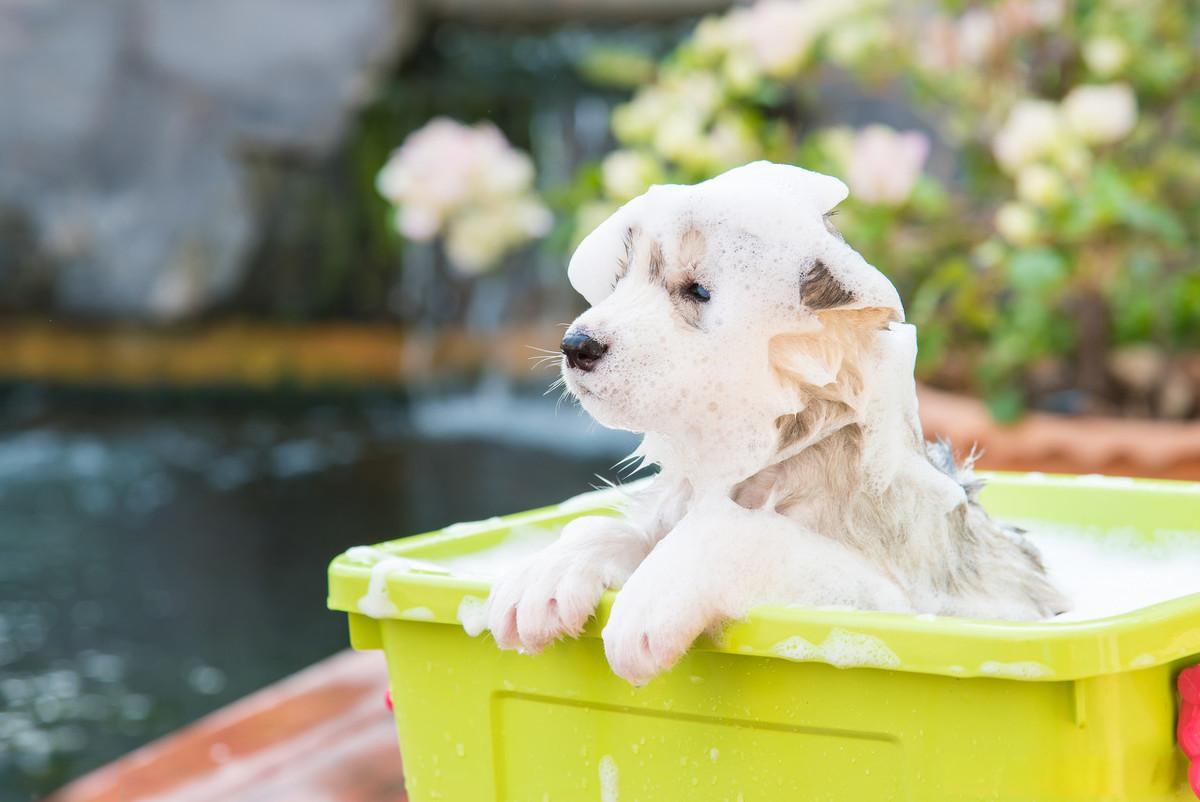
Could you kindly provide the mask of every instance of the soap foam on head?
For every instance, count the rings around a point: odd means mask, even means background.
[[[821,259],[858,301],[855,307],[893,307],[903,316],[901,302],[891,282],[825,227],[824,216],[848,196],[848,187],[839,179],[792,165],[758,161],[733,169],[696,185],[657,185],[624,205],[583,239],[569,263],[568,276],[572,286],[594,306],[611,293],[620,260],[625,256],[625,234],[632,226],[661,242],[669,259],[683,232],[693,227],[707,233],[723,232],[719,256],[738,265],[754,254],[754,266],[798,278],[798,267],[816,258]],[[767,244],[766,252],[753,254],[756,245]]]

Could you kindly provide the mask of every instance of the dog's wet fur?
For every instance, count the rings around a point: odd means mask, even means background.
[[[702,630],[714,631],[759,603],[825,605],[1024,621],[1053,616],[1069,606],[1049,580],[1037,551],[1018,530],[993,522],[977,501],[981,484],[971,473],[972,458],[957,464],[948,443],[925,443],[917,415],[914,381],[915,334],[889,281],[843,241],[829,217],[847,191],[838,180],[795,167],[759,162],[695,186],[656,187],[619,210],[581,244],[568,269],[572,282],[592,305],[568,330],[573,342],[590,341],[602,358],[562,362],[566,387],[600,423],[646,434],[636,456],[660,468],[648,487],[631,497],[623,519],[590,516],[571,522],[558,542],[497,583],[490,598],[489,625],[500,646],[536,652],[558,637],[579,635],[605,588],[621,588],[603,636],[610,663],[618,674],[639,685],[673,664]]]

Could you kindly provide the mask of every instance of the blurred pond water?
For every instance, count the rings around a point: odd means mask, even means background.
[[[464,396],[332,404],[300,410],[51,413],[17,402],[0,433],[0,802],[31,799],[80,774],[348,645],[343,617],[324,610],[326,565],[333,555],[348,547],[541,505],[584,491],[633,445],[630,438],[591,426],[572,405],[495,388]]]

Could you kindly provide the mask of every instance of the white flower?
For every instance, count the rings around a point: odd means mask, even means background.
[[[1060,203],[1066,196],[1066,184],[1061,175],[1055,170],[1043,164],[1032,164],[1021,168],[1017,175],[1017,194],[1020,199],[1035,206],[1050,207]]]
[[[597,227],[611,216],[619,208],[616,204],[606,201],[593,201],[582,204],[575,213],[572,248],[577,247],[582,240]]]
[[[723,99],[720,85],[715,76],[708,72],[691,72],[678,77],[671,78],[664,82],[664,88],[668,91],[672,106],[676,109],[685,109],[703,118],[707,118],[713,114]]]
[[[601,165],[602,181],[606,195],[611,198],[622,202],[627,201],[641,194],[652,184],[661,180],[664,174],[661,164],[652,156],[642,152],[623,150],[618,150],[606,156]]]
[[[653,141],[656,130],[661,123],[672,112],[673,100],[663,88],[652,86],[639,91],[630,102],[618,106],[612,114],[611,123],[614,134],[621,142],[629,144],[647,144]]]
[[[694,159],[696,153],[705,147],[704,130],[704,121],[694,112],[684,109],[679,109],[659,124],[653,140],[656,151],[667,159],[678,162],[686,161],[690,158]]]
[[[1038,219],[1036,212],[1025,204],[1014,202],[1008,202],[1001,206],[995,215],[995,225],[998,232],[1008,241],[1017,245],[1027,245],[1033,243],[1037,238],[1039,226]]]
[[[1072,139],[1073,144],[1069,144],[1056,150],[1054,160],[1066,175],[1077,179],[1082,177],[1090,170],[1092,163],[1092,154],[1086,146]]]
[[[1033,19],[1037,25],[1043,28],[1050,28],[1056,26],[1062,22],[1066,9],[1063,0],[1031,0],[1028,4],[1031,10]]]
[[[709,133],[703,155],[705,163],[701,168],[713,173],[721,172],[757,159],[761,157],[761,146],[753,130],[743,120],[732,114],[719,116]]]
[[[451,221],[446,232],[446,252],[452,263],[463,272],[477,274],[491,268],[506,253],[531,237],[545,235],[552,221],[548,211],[539,203],[526,199],[515,199],[509,203],[468,210]]]
[[[1121,38],[1114,36],[1099,36],[1086,41],[1082,50],[1084,61],[1092,72],[1101,77],[1109,77],[1121,71],[1129,61],[1130,53],[1128,45]]]
[[[957,50],[960,57],[969,64],[979,64],[988,57],[1000,41],[996,21],[990,13],[982,9],[973,9],[966,12],[959,20],[956,27]]]
[[[411,134],[393,154],[377,176],[377,189],[396,207],[395,222],[399,231],[410,240],[427,241],[443,233],[447,237],[447,254],[456,267],[474,273],[494,264],[506,251],[548,231],[551,216],[533,192],[534,167],[527,155],[512,148],[500,131],[488,122],[469,127],[447,118],[436,118]]]
[[[835,23],[857,10],[856,3],[827,0],[763,0],[752,6],[733,10],[726,17],[733,49],[739,48],[752,55],[765,72],[776,78],[791,77],[806,61],[817,38],[831,29]]]
[[[722,75],[727,85],[735,91],[745,93],[753,89],[762,77],[762,71],[756,60],[747,53],[736,51],[729,54],[725,59],[722,66]]]
[[[843,172],[848,170],[857,134],[854,130],[847,126],[836,126],[824,130],[819,133],[819,140],[820,148],[835,162],[840,166]]]
[[[692,43],[698,55],[710,59],[715,59],[724,56],[733,44],[731,27],[726,17],[719,17],[712,16],[702,19],[696,28],[692,36]]]
[[[427,206],[411,204],[398,207],[396,211],[395,220],[396,227],[403,236],[414,241],[427,241],[432,239],[437,235],[443,224],[443,219],[437,210]]]
[[[873,125],[865,128],[856,135],[851,145],[846,166],[847,182],[854,197],[868,203],[896,206],[904,203],[910,196],[929,153],[929,139],[918,131],[898,132],[883,125]]]
[[[999,164],[1011,174],[1021,167],[1050,155],[1059,144],[1064,131],[1063,120],[1057,105],[1049,101],[1024,99],[1018,102],[1011,111],[1004,125],[993,139],[993,152]]]
[[[456,219],[447,229],[445,243],[446,253],[450,260],[461,272],[476,275],[484,272],[503,256],[505,244],[504,231],[501,223],[487,215],[475,214]]]
[[[888,46],[891,39],[891,30],[883,17],[869,16],[834,26],[828,36],[828,47],[831,58],[837,63],[851,66],[863,63],[868,59],[882,53]]]
[[[1132,88],[1125,82],[1101,85],[1083,85],[1072,90],[1063,100],[1063,113],[1069,126],[1081,139],[1091,144],[1106,144],[1120,140],[1131,132],[1137,120],[1137,102]]]

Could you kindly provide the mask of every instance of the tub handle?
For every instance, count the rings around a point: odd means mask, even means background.
[[[1200,665],[1185,668],[1178,677],[1177,685],[1181,700],[1176,734],[1178,744],[1190,761],[1188,777],[1192,792],[1200,799]]]

